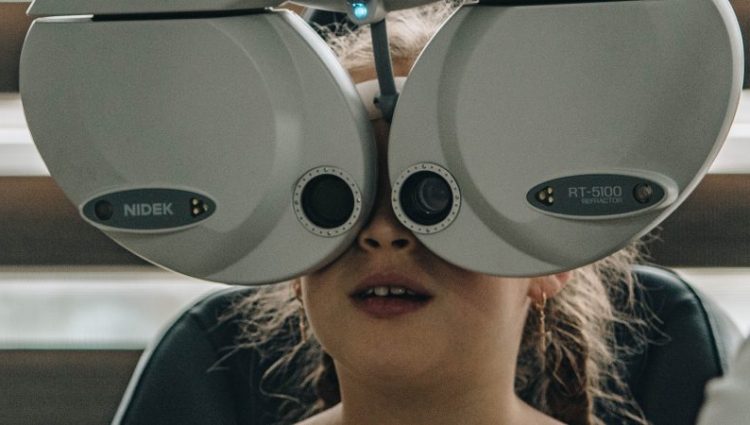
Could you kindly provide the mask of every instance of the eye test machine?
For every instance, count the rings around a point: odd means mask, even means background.
[[[506,276],[542,275],[578,267],[609,255],[655,227],[681,204],[702,178],[728,134],[742,87],[743,56],[738,23],[727,0],[582,1],[518,0],[476,1],[462,5],[435,35],[416,62],[399,94],[393,84],[384,18],[391,11],[431,1],[298,1],[298,3],[346,13],[354,23],[372,26],[380,90],[377,103],[391,124],[388,165],[393,213],[427,248],[447,261],[471,270]],[[35,0],[28,11],[36,18],[26,38],[20,64],[20,89],[29,129],[49,171],[86,220],[127,249],[160,266],[196,278],[235,284],[264,284],[297,276],[329,264],[350,245],[372,210],[378,172],[372,127],[355,85],[320,36],[294,13],[276,9],[279,0]]]

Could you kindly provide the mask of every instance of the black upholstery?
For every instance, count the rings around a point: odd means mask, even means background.
[[[628,383],[636,399],[650,421],[655,425],[668,424],[694,424],[704,396],[704,384],[711,378],[722,375],[726,369],[728,361],[741,343],[743,337],[736,326],[716,304],[705,297],[674,273],[665,269],[639,266],[635,270],[642,288],[640,296],[658,317],[658,330],[652,331],[650,337],[654,342],[650,344],[645,352],[630,359],[627,363]]]
[[[206,297],[179,317],[154,348],[144,354],[134,375],[114,423],[124,425],[147,424],[269,424],[276,420],[277,402],[260,395],[256,388],[261,374],[273,359],[260,360],[256,352],[248,350],[233,350],[238,329],[235,320],[217,321],[232,302],[256,289],[241,287],[221,290]],[[652,332],[653,343],[642,353],[626,358],[627,380],[634,395],[650,421],[656,425],[672,425],[693,424],[703,399],[703,389],[706,381],[724,372],[728,358],[740,343],[741,334],[724,313],[675,274],[667,270],[651,267],[637,266],[635,273],[642,286],[637,295],[659,318],[658,329]],[[313,394],[298,394],[305,400],[314,400]],[[610,418],[607,423],[624,423],[621,419]]]

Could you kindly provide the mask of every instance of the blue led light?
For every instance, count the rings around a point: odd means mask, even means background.
[[[368,17],[369,11],[366,4],[360,2],[356,2],[351,4],[354,17],[359,20],[364,20]]]

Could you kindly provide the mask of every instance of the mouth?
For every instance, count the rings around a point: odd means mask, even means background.
[[[391,299],[397,299],[413,301],[426,301],[433,297],[425,294],[419,293],[400,285],[377,285],[379,286],[370,287],[357,293],[355,293],[350,296],[356,300],[364,300],[372,298]]]
[[[429,303],[433,296],[421,283],[401,275],[393,274],[375,274],[363,280],[349,295],[356,307],[377,318],[388,318],[418,310]]]

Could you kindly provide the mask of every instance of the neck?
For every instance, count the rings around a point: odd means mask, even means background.
[[[558,423],[530,407],[517,397],[513,389],[513,373],[488,374],[481,378],[438,379],[427,377],[420,383],[415,380],[406,384],[396,378],[384,380],[380,379],[358,379],[337,365],[342,401],[329,412],[331,423],[343,425],[451,425],[460,423],[504,425],[533,423],[537,424]]]

